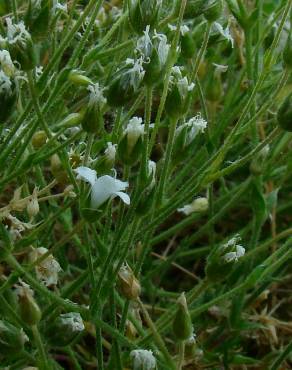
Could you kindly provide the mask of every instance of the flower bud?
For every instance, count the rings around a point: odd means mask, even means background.
[[[207,211],[209,207],[209,203],[207,198],[203,197],[197,197],[192,203],[188,205],[185,205],[183,208],[179,208],[178,211],[183,213],[188,216],[189,215],[196,212],[199,213]]]
[[[236,263],[240,258],[244,256],[245,252],[245,248],[238,244],[240,238],[237,234],[236,236],[232,238],[226,243],[214,249],[210,254],[207,259],[206,269],[205,270],[207,278],[211,281],[216,282],[224,281],[233,269],[233,263]]]
[[[35,133],[32,138],[32,145],[34,149],[38,149],[42,147],[46,143],[47,139],[47,135],[46,135],[45,131],[41,130]]]
[[[185,342],[185,357],[188,358],[194,358],[195,354],[196,354],[197,348],[196,335],[193,333],[190,338],[188,338]]]
[[[6,320],[0,320],[0,350],[2,355],[14,354],[17,352],[22,351],[24,347],[24,344],[28,339],[23,330],[24,329],[20,329],[12,324]]]
[[[130,300],[136,300],[140,295],[141,291],[141,287],[139,282],[128,265],[124,264],[120,269],[118,273],[118,285],[121,292],[124,296],[126,298]]]
[[[278,111],[277,116],[278,125],[284,130],[290,132],[292,132],[292,94],[290,94],[285,100]]]
[[[30,218],[35,217],[39,212],[39,206],[37,194],[37,189],[35,188],[33,192],[32,197],[28,203],[27,206],[27,212]]]
[[[181,49],[182,55],[186,58],[191,58],[193,57],[196,50],[196,44],[194,39],[191,33],[189,32],[184,33],[186,34],[182,34],[181,41]]]
[[[93,82],[87,77],[83,75],[81,71],[76,70],[72,70],[69,74],[68,77],[69,81],[78,86],[84,86],[86,87],[90,85],[93,85]]]
[[[102,129],[104,124],[103,119],[103,113],[102,113],[106,100],[103,95],[103,89],[99,87],[98,83],[88,86],[89,93],[89,101],[84,114],[82,121],[82,126],[83,130],[89,133],[98,133]]]
[[[69,127],[74,127],[81,123],[82,121],[83,115],[80,113],[71,113],[60,122],[59,122],[57,126],[61,128],[66,127],[71,128]]]
[[[21,281],[19,286],[18,284],[16,289],[16,293],[18,297],[19,308],[20,314],[21,319],[28,325],[32,326],[38,324],[41,319],[41,314],[42,316],[40,309],[33,296],[33,292],[27,284]]]
[[[143,146],[144,126],[142,123],[142,119],[138,117],[133,117],[129,122],[126,128],[123,133],[123,136],[121,140],[118,145],[118,153],[119,157],[122,161],[124,163],[128,165],[134,165],[138,161],[142,151]]]
[[[131,0],[129,8],[129,20],[131,25],[135,32],[141,34],[145,29],[148,24],[151,27],[153,27],[157,24],[159,12],[161,1],[157,0]]]
[[[4,73],[10,78],[15,76],[16,69],[12,61],[9,51],[5,50],[0,50],[0,61],[1,67]]]
[[[48,36],[51,17],[52,4],[52,0],[29,0],[29,5],[25,17],[25,23],[33,38],[37,40],[44,38]]]
[[[173,331],[175,335],[175,337],[179,340],[184,340],[182,341],[189,339],[192,334],[193,330],[191,318],[188,310],[186,298],[184,293],[182,293],[179,298],[177,302],[177,309],[173,322]]]
[[[135,210],[137,214],[142,215],[146,214],[150,209],[152,206],[154,201],[155,191],[155,181],[156,167],[156,163],[150,160],[148,162],[147,174],[146,175],[142,180],[142,182],[143,190],[141,194]]]
[[[222,0],[206,0],[203,7],[203,14],[207,21],[208,20],[209,22],[213,22],[215,21],[221,16],[223,9],[223,4]]]
[[[83,321],[79,313],[75,312],[71,312],[69,313],[61,314],[46,331],[46,336],[50,342],[55,346],[59,346],[61,347],[69,345],[77,336],[80,333],[85,329]]]
[[[187,19],[193,19],[201,15],[203,10],[203,6],[205,2],[205,0],[188,0],[186,6],[184,14],[184,18]],[[177,13],[178,15],[180,4],[179,0],[177,3],[178,5]]]
[[[51,158],[51,163],[50,168],[51,172],[57,181],[61,184],[65,184],[67,183],[69,179],[67,173],[64,169],[60,159],[58,155],[57,154],[53,154]]]

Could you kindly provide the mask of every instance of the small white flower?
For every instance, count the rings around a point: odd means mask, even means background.
[[[233,262],[237,262],[239,258],[243,257],[245,254],[245,249],[242,245],[237,244],[241,239],[239,235],[236,235],[221,247],[224,250],[229,250],[229,252],[225,253],[223,256],[223,260],[227,263]]]
[[[68,326],[71,330],[73,332],[80,332],[84,330],[85,328],[83,321],[80,314],[76,312],[72,312],[68,313],[62,314],[60,316],[62,324],[65,326]]]
[[[180,33],[183,35],[181,36],[185,36],[190,30],[188,26],[187,25],[183,25],[181,26],[180,27]],[[177,26],[176,26],[169,24],[168,23],[168,27],[171,31],[175,31],[177,30]]]
[[[37,66],[35,69],[35,74],[36,80],[40,80],[39,79],[43,73],[43,66]]]
[[[179,208],[178,211],[179,212],[183,213],[188,216],[189,215],[195,212],[203,212],[207,211],[209,206],[208,199],[204,197],[198,197],[200,198],[196,198],[191,204],[186,205],[182,208]]]
[[[150,160],[148,162],[148,176],[151,177],[152,177],[150,187],[151,189],[155,184],[156,167],[156,163],[154,161]]]
[[[227,41],[231,42],[231,45],[233,49],[234,47],[234,40],[230,32],[229,26],[228,26],[224,29],[222,25],[220,23],[216,22],[215,21],[214,25],[217,30]]]
[[[149,58],[151,56],[152,48],[152,43],[151,38],[149,34],[150,30],[150,26],[148,25],[147,24],[145,31],[143,31],[143,33],[144,35],[138,39],[136,48],[145,58]]]
[[[99,86],[99,83],[95,83],[88,86],[87,89],[90,93],[89,98],[89,105],[101,104],[105,104],[106,102],[106,98],[104,97],[103,92],[104,89]]]
[[[1,70],[0,71],[0,91],[1,95],[2,93],[10,95],[12,94],[12,83],[9,77]]]
[[[151,350],[134,350],[130,352],[130,355],[133,360],[133,370],[154,370],[156,367],[156,360]]]
[[[7,16],[6,20],[7,28],[7,36],[6,38],[0,37],[0,41],[9,43],[10,44],[14,44],[18,42],[19,42],[23,45],[24,45],[28,42],[27,41],[31,39],[31,37],[29,33],[26,29],[23,21],[18,22],[20,23],[13,24],[11,18]]]
[[[68,4],[62,4],[58,1],[57,1],[53,8],[53,11],[55,11],[59,10],[63,12],[67,13],[68,10],[67,5]]]
[[[134,90],[138,90],[139,85],[143,79],[145,74],[145,71],[143,67],[143,66],[144,61],[143,56],[135,60],[131,58],[127,58],[126,61],[126,65],[131,66],[133,66],[126,72],[129,76],[130,80],[130,84],[133,86]]]
[[[196,116],[192,117],[189,121],[178,127],[176,131],[176,135],[177,135],[185,128],[187,128],[187,130],[186,145],[189,145],[195,138],[199,133],[204,133],[205,130],[207,126],[207,121],[202,118],[200,113],[199,112]]]
[[[160,64],[163,65],[166,63],[166,62],[170,48],[170,44],[167,43],[167,39],[166,35],[159,33],[155,32],[157,31],[155,29],[153,39],[157,39],[159,40],[158,49],[157,48]]]
[[[115,198],[117,196],[121,198],[125,204],[130,205],[130,199],[129,195],[123,192],[128,186],[128,182],[123,182],[112,177],[107,175],[102,176],[98,178],[97,177],[96,171],[91,169],[87,167],[81,166],[74,171],[78,174],[77,178],[87,182],[91,185],[91,207],[96,209],[106,202],[107,200]]]
[[[37,278],[41,281],[47,286],[57,285],[58,281],[58,273],[62,270],[57,260],[51,254],[37,265],[35,267],[36,274]],[[35,262],[38,259],[43,255],[48,252],[48,249],[43,247],[39,247],[41,248],[36,248],[31,252],[29,256],[31,260],[31,262]]]
[[[15,69],[16,69],[12,61],[9,51],[5,50],[0,50],[0,62],[2,69],[4,72],[8,77],[12,77],[15,73]]]
[[[228,65],[222,65],[214,63],[213,64],[215,67],[215,75],[217,76],[221,74],[222,73],[228,72],[227,71],[229,67]]]
[[[142,118],[138,117],[132,117],[134,118],[130,119],[128,124],[124,131],[124,135],[127,135],[127,140],[129,148],[129,152],[134,147],[140,137],[144,135],[144,124],[142,124]]]
[[[107,144],[107,148],[104,153],[106,157],[110,162],[114,162],[115,160],[116,154],[116,150],[117,144],[112,144],[112,142],[108,142]]]
[[[25,283],[22,279],[19,278],[18,280],[18,284],[15,284],[15,293],[18,298],[20,297],[31,296],[31,298],[34,294],[33,290],[31,289],[29,285]]]

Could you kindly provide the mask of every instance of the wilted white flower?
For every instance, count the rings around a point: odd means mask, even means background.
[[[102,176],[98,178],[97,177],[96,171],[91,169],[87,167],[81,166],[74,171],[78,174],[77,178],[87,182],[91,185],[91,207],[96,209],[106,202],[106,201],[114,198],[117,196],[121,198],[125,204],[130,205],[130,199],[129,195],[123,192],[128,186],[128,182],[123,182],[117,179],[107,175]]]
[[[152,50],[152,43],[151,38],[149,33],[150,31],[150,27],[151,26],[147,25],[145,31],[143,31],[143,33],[144,35],[138,39],[136,48],[140,53],[144,55],[145,58],[149,58],[151,54]]]
[[[222,73],[228,72],[227,71],[229,67],[228,65],[222,65],[214,63],[213,64],[215,67],[215,75],[217,75],[217,76],[221,74]]]
[[[203,212],[207,211],[209,206],[208,199],[204,197],[198,197],[200,198],[196,198],[191,204],[186,205],[182,208],[179,208],[178,211],[179,212],[183,213],[188,216],[189,215],[195,212]]]
[[[233,47],[234,49],[234,40],[230,32],[229,26],[228,26],[224,29],[222,25],[220,23],[216,22],[214,22],[214,25],[215,27],[218,31],[227,41],[231,42],[232,49]]]
[[[156,367],[156,360],[151,350],[134,350],[132,351],[131,351],[130,355],[133,360],[133,370],[154,370]]]
[[[20,234],[26,230],[29,230],[37,226],[30,223],[26,223],[21,221],[17,218],[13,216],[10,214],[9,214],[6,216],[10,223],[9,232],[11,236],[12,240],[20,239],[23,236]]]
[[[9,77],[10,77],[14,76],[15,72],[15,67],[12,61],[9,51],[5,50],[0,50],[0,61],[1,67],[4,73]]]
[[[6,42],[10,44],[14,44],[18,42],[24,45],[28,42],[27,41],[31,39],[31,37],[29,33],[26,29],[23,20],[18,23],[13,24],[13,23],[10,17],[6,17],[7,31],[7,36],[8,37],[4,38],[0,35],[0,42]]]
[[[15,293],[17,297],[33,296],[34,294],[33,290],[31,289],[29,285],[25,283],[22,279],[19,278],[18,280],[18,284],[15,284]]]
[[[62,324],[65,326],[68,326],[72,332],[80,332],[84,330],[85,329],[83,321],[80,314],[76,312],[71,312],[69,313],[61,314],[60,316]]]
[[[187,77],[183,77],[183,78],[178,80],[177,83],[178,88],[181,95],[184,97],[186,96],[188,92],[192,91],[194,89],[195,85],[196,84],[192,83],[189,84]]]
[[[41,281],[47,286],[57,285],[58,281],[58,273],[62,270],[57,260],[50,254],[49,256],[45,258],[45,259],[35,266],[35,269],[37,278]],[[34,262],[46,253],[48,252],[48,249],[43,247],[39,247],[41,248],[37,248],[33,249],[29,256],[31,260],[31,262]]]
[[[164,65],[166,62],[170,48],[170,44],[167,43],[167,36],[161,33],[157,33],[155,29],[153,39],[155,39],[159,40],[158,48],[157,48],[159,60],[161,65]]]
[[[112,142],[107,142],[107,148],[104,153],[108,161],[109,160],[110,162],[114,162],[115,160],[116,154],[116,150],[117,144],[112,144]]]
[[[228,250],[228,252],[224,255],[223,256],[223,260],[227,263],[233,262],[237,262],[239,258],[243,257],[245,254],[245,248],[237,243],[241,240],[240,235],[236,235],[227,242],[222,247],[223,250]]]
[[[138,89],[139,85],[143,79],[145,74],[145,71],[143,67],[144,60],[143,57],[141,57],[135,60],[131,58],[127,58],[126,61],[126,65],[131,66],[133,66],[127,71],[127,75],[128,73],[130,79],[130,83],[136,91]]]
[[[43,66],[39,66],[35,67],[35,75],[37,81],[41,76],[43,72]]]
[[[151,177],[152,177],[150,187],[153,187],[155,183],[156,167],[156,163],[154,161],[150,160],[148,162],[148,176]]]
[[[1,70],[0,71],[0,93],[2,93],[10,95],[12,94],[12,83],[9,77]]]
[[[204,132],[207,126],[207,121],[203,119],[200,113],[197,114],[197,115],[191,118],[185,123],[177,128],[176,133],[177,136],[183,129],[187,129],[186,144],[187,145],[188,145],[194,140],[197,135],[197,134],[202,133]]]
[[[67,5],[68,4],[63,4],[61,3],[57,0],[53,8],[53,11],[55,11],[59,10],[65,12],[66,14],[68,10]]]
[[[106,98],[104,97],[103,92],[104,89],[99,86],[99,83],[94,83],[96,84],[90,84],[87,88],[87,89],[90,93],[89,98],[89,105],[101,104],[105,104],[106,102]]]
[[[39,210],[38,195],[38,191],[36,187],[34,190],[31,198],[27,205],[27,211],[29,216],[32,217],[36,216],[38,214]]]
[[[184,25],[180,26],[180,32],[182,35],[183,36],[190,31],[189,27],[187,25]],[[169,24],[168,23],[168,27],[171,31],[175,31],[177,30],[177,26]]]

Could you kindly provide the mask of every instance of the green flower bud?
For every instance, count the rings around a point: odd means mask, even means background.
[[[59,346],[61,347],[69,345],[81,332],[85,329],[83,321],[79,313],[73,312],[61,314],[55,321],[46,331],[46,336],[50,342],[55,346]]]
[[[79,86],[86,86],[93,85],[93,82],[87,77],[83,75],[81,71],[76,70],[72,70],[69,74],[68,76],[68,80],[75,84]]]
[[[40,130],[35,133],[32,138],[32,145],[34,149],[42,148],[41,147],[45,144],[47,140],[47,136],[45,132],[46,131]]]
[[[143,146],[144,126],[142,123],[142,119],[138,117],[133,117],[129,122],[125,130],[124,131],[123,136],[121,140],[118,145],[118,153],[119,157],[124,164],[130,165],[134,165],[139,159],[142,152]]]
[[[97,133],[101,131],[104,125],[103,118],[103,113],[102,113],[106,100],[103,95],[103,89],[99,87],[98,83],[91,85],[89,85],[88,89],[90,92],[88,105],[87,105],[82,121],[82,127],[84,131],[91,133]]]
[[[80,113],[71,113],[60,122],[57,125],[58,128],[70,127],[74,127],[81,123],[83,118],[83,115]]]
[[[278,124],[283,130],[287,131],[292,132],[292,92],[285,100],[278,111],[277,116]]]
[[[157,23],[161,1],[157,0],[130,0],[129,15],[129,20],[132,27],[138,34],[141,34],[145,29],[147,25],[154,28]]]
[[[33,38],[37,40],[47,37],[49,30],[50,22],[51,18],[52,4],[52,0],[40,0],[42,1],[34,0],[29,0],[29,4],[25,18],[25,23]]]
[[[186,32],[188,33],[182,34],[181,39],[181,49],[182,55],[186,58],[191,58],[193,57],[196,50],[196,44],[194,39],[191,33],[190,32]]]
[[[189,84],[187,77],[182,77],[181,71],[179,67],[173,67],[173,73],[170,90],[167,97],[165,105],[165,111],[168,116],[173,119],[178,119],[183,116],[186,112],[188,108],[188,100],[190,92],[194,89],[194,83]]]
[[[201,15],[203,11],[203,6],[206,0],[188,0],[186,6],[184,16],[185,19],[193,19]],[[180,5],[180,2],[177,3]]]
[[[5,320],[0,320],[0,348],[1,354],[5,355],[14,354],[17,352],[22,351],[24,347],[24,344],[28,339],[23,330],[24,329],[20,329],[9,322]]]
[[[38,324],[41,319],[42,314],[40,309],[38,305],[33,296],[33,292],[27,284],[21,281],[20,285],[18,285],[16,291],[18,298],[20,316],[25,323],[31,326]]]
[[[69,180],[67,173],[65,170],[59,157],[57,154],[55,154],[51,157],[50,164],[50,170],[53,175],[57,181],[61,184],[67,184]]]
[[[292,69],[292,40],[291,36],[289,36],[284,50],[283,53],[283,60],[284,66],[288,69]]]
[[[190,338],[193,332],[193,330],[191,318],[188,310],[186,298],[184,293],[182,293],[179,298],[177,302],[177,310],[174,318],[173,325],[173,331],[177,339],[182,341],[186,340]]]
[[[207,21],[208,20],[209,22],[213,22],[215,21],[221,16],[223,9],[223,4],[222,0],[206,0],[203,7],[203,14]]]

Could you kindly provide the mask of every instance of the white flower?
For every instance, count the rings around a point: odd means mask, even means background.
[[[176,131],[176,135],[177,135],[185,128],[187,128],[187,130],[186,145],[188,145],[194,140],[197,135],[197,134],[202,133],[204,132],[207,126],[207,121],[202,118],[200,113],[197,114],[197,115],[189,119],[189,121],[178,127]]]
[[[8,42],[10,44],[14,44],[18,42],[19,42],[23,45],[25,45],[27,41],[31,39],[31,37],[29,33],[26,29],[23,21],[19,22],[20,23],[13,24],[11,18],[7,16],[6,20],[7,28],[7,36],[6,38],[0,37],[0,41],[4,42]]]
[[[189,84],[187,77],[183,77],[177,81],[177,85],[180,93],[184,98],[186,96],[188,92],[192,91],[194,89],[195,85],[196,84],[192,83]]]
[[[159,40],[158,49],[157,48],[160,64],[163,65],[166,63],[166,62],[170,48],[170,44],[167,43],[167,39],[166,35],[159,33],[156,32],[156,30],[154,30],[154,34],[153,39],[157,39]]]
[[[83,321],[80,314],[76,312],[72,312],[68,313],[62,314],[60,316],[62,324],[70,328],[72,332],[80,332],[84,330],[85,329]]]
[[[129,148],[129,152],[134,147],[138,140],[143,134],[144,136],[144,124],[142,124],[142,118],[138,117],[132,117],[134,118],[130,119],[128,124],[124,131],[124,135],[127,135],[127,140]]]
[[[68,10],[67,5],[68,4],[62,4],[58,1],[57,1],[53,8],[53,11],[55,11],[59,10],[65,12],[66,14]]]
[[[152,370],[156,368],[156,360],[151,350],[134,350],[130,352],[130,355],[133,360],[133,370]]]
[[[34,294],[33,290],[31,289],[29,285],[25,283],[22,279],[19,278],[18,280],[18,284],[15,284],[15,293],[18,298],[20,297],[31,296],[31,298]]]
[[[225,253],[223,256],[223,260],[227,263],[233,262],[237,262],[239,258],[243,257],[245,254],[245,249],[242,245],[237,244],[240,240],[241,239],[239,235],[236,235],[227,242],[222,247],[223,250],[229,250],[229,252]]]
[[[133,66],[126,72],[129,76],[130,80],[130,84],[133,86],[134,90],[138,90],[139,85],[143,79],[145,74],[145,71],[143,67],[143,66],[144,61],[143,56],[135,60],[131,58],[127,58],[126,61],[126,65],[131,66]]]
[[[35,69],[35,75],[37,81],[41,76],[43,72],[43,66],[36,66]]]
[[[150,187],[151,189],[155,184],[156,167],[156,163],[154,161],[150,160],[148,162],[148,176],[152,178],[151,180]]]
[[[9,51],[5,50],[0,50],[0,62],[2,69],[4,72],[8,77],[12,77],[15,73],[15,67],[12,61]]]
[[[104,89],[99,86],[99,83],[95,83],[88,86],[87,89],[90,93],[89,98],[89,105],[101,104],[105,104],[106,103],[106,99],[103,95],[103,91]]]
[[[0,71],[0,91],[1,95],[2,93],[10,95],[12,94],[12,83],[9,77],[1,70]]]
[[[213,64],[215,67],[215,75],[218,76],[222,73],[228,72],[227,71],[229,67],[228,65],[222,65],[214,63]]]
[[[107,142],[107,148],[104,153],[106,157],[110,162],[114,162],[115,160],[116,154],[116,150],[117,144],[112,144],[112,142]]]
[[[35,267],[36,274],[37,278],[41,281],[47,286],[57,285],[58,281],[58,273],[62,270],[57,260],[50,254],[49,256],[42,261],[37,265]],[[39,247],[41,248],[36,248],[31,252],[29,256],[31,260],[31,262],[34,262],[46,253],[48,252],[48,249],[43,247]]]
[[[190,31],[189,27],[187,25],[184,25],[180,26],[180,32],[182,35],[183,36]],[[168,28],[172,31],[176,31],[177,30],[177,26],[173,26],[175,25],[168,24]]]
[[[128,182],[123,182],[112,177],[107,175],[102,176],[97,179],[96,171],[91,169],[87,167],[81,166],[74,171],[78,174],[77,178],[87,182],[91,185],[91,207],[96,209],[107,201],[107,200],[115,198],[117,196],[121,198],[125,204],[130,205],[130,197],[125,193],[121,191],[125,190],[128,186]]]
[[[148,25],[147,25],[145,31],[143,31],[143,33],[144,35],[138,39],[136,48],[143,56],[147,58],[150,57],[152,50],[152,42],[149,34],[150,30],[150,26]]]
[[[196,198],[191,204],[186,205],[182,208],[179,208],[178,211],[179,212],[183,213],[188,216],[189,215],[195,212],[203,212],[207,211],[209,206],[208,201],[208,199],[204,197],[198,197],[200,198]]]
[[[229,25],[224,29],[222,25],[220,23],[216,22],[214,24],[215,27],[218,31],[227,41],[231,42],[232,49],[233,47],[234,49],[234,40],[230,33]]]

